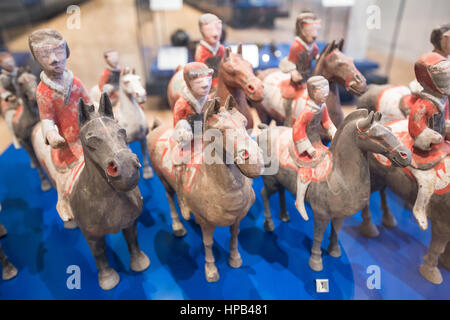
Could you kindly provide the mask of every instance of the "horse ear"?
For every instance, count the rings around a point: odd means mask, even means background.
[[[375,112],[371,111],[368,116],[364,119],[359,120],[357,123],[358,129],[362,131],[364,131],[368,129],[371,125],[373,123],[374,117],[374,113]]]
[[[224,60],[228,60],[230,57],[230,49],[228,46],[225,50],[224,56]]]
[[[237,108],[237,103],[235,99],[232,95],[228,95],[224,106],[226,110],[232,110],[233,108]]]
[[[238,47],[237,48],[237,54],[241,56],[242,56],[242,43],[239,43]]]
[[[342,52],[344,44],[344,38],[341,38],[341,39],[338,44],[338,48],[340,52],[341,51]]]
[[[337,41],[333,40],[330,46],[330,52],[336,48],[336,42]]]
[[[382,117],[382,113],[381,113],[377,111],[376,113],[375,111],[374,119],[377,123],[378,122],[380,121]]]
[[[220,108],[220,99],[217,97],[213,99],[211,99],[206,102],[204,115],[203,122],[203,128],[205,131],[207,123],[210,117],[218,112]]]
[[[81,127],[83,124],[91,119],[89,110],[87,106],[82,98],[79,99],[78,108],[78,116],[79,126]]]
[[[114,119],[114,113],[113,115],[112,105],[109,97],[107,93],[103,93],[101,97],[101,98],[98,110],[99,114],[103,116],[103,115],[111,118]]]

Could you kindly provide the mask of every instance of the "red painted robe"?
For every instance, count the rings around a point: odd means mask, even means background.
[[[305,52],[307,53],[307,59],[306,63],[308,64],[308,71],[311,67],[312,61],[315,60],[319,52],[317,44],[314,43],[312,48],[311,51],[308,51],[303,41],[298,37],[296,37],[294,41],[291,45],[289,53],[288,58],[289,61],[296,65],[299,63],[299,58],[302,53]],[[306,65],[305,68],[306,70]]]
[[[409,133],[413,139],[416,139],[425,129],[429,128],[443,135],[445,134],[445,116],[444,112],[445,108],[445,104],[449,102],[444,101],[444,105],[438,107],[438,103],[434,103],[430,100],[422,96],[419,96],[411,108],[408,121],[408,127]]]
[[[52,158],[54,163],[57,168],[65,168],[76,162],[82,155],[82,148],[79,138],[78,115],[78,102],[81,97],[86,103],[90,103],[90,98],[85,88],[79,79],[73,76],[71,72],[67,70],[65,72],[66,84],[63,88],[54,83],[43,73],[41,75],[41,81],[38,86],[36,92],[36,98],[38,105],[41,120],[53,120],[58,129],[60,135],[65,139],[66,143],[62,148],[56,149],[52,149]]]
[[[110,68],[105,68],[100,78],[99,83],[98,85],[101,92],[103,91],[103,86],[106,84],[111,84],[112,86],[118,90],[119,86],[119,79],[121,70],[119,69],[114,71]],[[118,78],[116,74],[115,76],[116,71],[119,75],[119,77]]]
[[[218,73],[218,68],[220,63],[220,59],[224,56],[225,49],[222,43],[214,54],[213,49],[207,44],[202,40],[196,48],[195,57],[195,61],[204,63],[213,69],[214,73],[211,88],[215,88],[219,82],[217,77]],[[208,59],[214,58],[215,57],[221,57],[212,63],[208,63]]]

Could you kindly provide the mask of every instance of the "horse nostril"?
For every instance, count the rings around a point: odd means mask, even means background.
[[[137,169],[138,168],[141,168],[142,166],[140,163],[138,158],[136,156],[135,160]]]
[[[253,85],[249,84],[248,86],[248,90],[251,94],[252,93],[255,91],[255,87],[254,89]]]
[[[112,162],[109,162],[107,171],[110,176],[114,177],[118,175],[118,169],[114,161],[110,161]]]
[[[401,152],[399,153],[402,158],[405,159],[409,156],[404,152]]]

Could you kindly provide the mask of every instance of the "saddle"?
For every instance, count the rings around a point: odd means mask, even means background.
[[[290,99],[295,100],[301,97],[303,93],[306,88],[306,84],[303,83],[299,84],[293,84],[290,78],[281,81],[280,86],[281,94],[284,99]]]
[[[51,147],[51,158],[53,163],[55,167],[58,172],[63,173],[71,169],[81,162],[80,161],[83,157],[83,150],[80,141],[79,141],[66,145],[62,148],[56,149]]]

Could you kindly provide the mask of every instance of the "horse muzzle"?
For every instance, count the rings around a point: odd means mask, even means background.
[[[411,151],[407,148],[403,146],[402,146],[390,152],[389,158],[395,166],[400,167],[406,167],[410,165],[412,159],[412,155]]]

